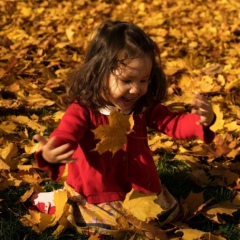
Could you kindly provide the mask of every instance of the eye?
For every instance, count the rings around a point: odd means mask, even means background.
[[[144,79],[139,82],[143,83],[148,83],[149,80],[148,79]]]
[[[121,81],[125,84],[130,84],[132,82],[130,80],[126,80],[122,79]]]

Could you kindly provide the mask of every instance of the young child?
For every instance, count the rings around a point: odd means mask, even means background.
[[[159,63],[159,51],[153,40],[137,26],[127,22],[109,21],[101,24],[91,42],[83,63],[77,71],[69,77],[69,90],[67,94],[69,105],[58,127],[53,132],[48,140],[40,135],[35,135],[34,139],[41,143],[43,149],[35,154],[39,168],[48,171],[52,180],[58,181],[62,174],[67,163],[68,165],[68,174],[64,189],[68,192],[69,198],[74,203],[75,221],[80,228],[97,228],[101,233],[110,234],[117,228],[116,217],[125,212],[122,203],[127,193],[134,189],[142,193],[155,193],[158,197],[157,202],[164,211],[159,215],[158,224],[161,226],[175,218],[179,210],[177,202],[161,183],[147,141],[147,127],[166,134],[176,139],[187,139],[198,138],[207,143],[213,142],[214,134],[209,128],[216,119],[210,103],[202,95],[196,94],[193,105],[194,113],[172,112],[161,103],[166,95],[166,79]],[[110,151],[100,154],[94,150],[98,141],[94,137],[93,130],[99,126],[109,124],[109,115],[111,111],[119,111],[126,115],[133,114],[134,122],[133,131],[127,135],[127,143],[114,156]],[[35,204],[39,203],[36,197]],[[47,208],[46,212],[52,212]]]

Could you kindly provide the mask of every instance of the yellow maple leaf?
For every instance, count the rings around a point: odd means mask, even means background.
[[[54,113],[52,117],[53,118],[55,122],[58,122],[63,116],[65,112],[63,111],[58,111]]]
[[[20,197],[19,202],[24,202],[32,195],[34,191],[34,187],[32,187],[27,191]]]
[[[35,227],[36,225],[40,223],[41,219],[40,212],[32,211],[34,210],[29,210],[29,214],[26,214],[20,218],[20,222],[25,226],[33,227],[31,228],[37,232],[40,232],[38,228]]]
[[[179,80],[178,86],[185,91],[188,90],[189,90],[190,87],[194,87],[194,81],[192,77],[188,74],[184,73],[185,74],[181,74],[181,76]],[[192,91],[194,91],[194,89],[190,89],[192,90],[187,92],[192,95],[191,96],[192,97],[193,97],[192,94]]]
[[[58,220],[53,213],[53,215],[52,215],[45,213],[40,213],[40,217],[39,228],[41,232],[45,230],[46,228],[55,226],[57,224],[57,220]]]
[[[32,170],[33,166],[34,165],[19,165],[21,164],[17,165],[17,169],[24,171],[30,171],[31,168]]]
[[[27,141],[29,142],[25,144],[24,149],[27,154],[32,154],[39,150],[40,149],[39,144],[40,143],[34,143],[34,141]]]
[[[227,239],[220,236],[217,236],[213,235],[210,233],[205,232],[195,229],[190,229],[186,228],[188,229],[181,229],[176,232],[183,232],[184,234],[182,238],[180,239],[184,240],[197,239],[203,239],[201,238],[205,239],[218,240],[223,240]]]
[[[224,214],[231,215],[239,209],[240,208],[234,205],[234,204],[229,201],[225,201],[227,202],[222,202],[218,204],[213,205],[205,209],[202,213],[204,216],[214,222],[221,223],[219,224],[223,224],[226,222],[221,218],[220,214]]]
[[[40,94],[32,94],[30,93],[28,98],[27,100],[29,105],[35,109],[41,108],[47,106],[51,106],[55,104],[55,102],[51,100],[45,98]]]
[[[21,10],[21,12],[24,17],[27,17],[31,16],[32,12],[32,9],[28,7],[23,7]]]
[[[213,84],[213,78],[210,76],[203,76],[200,82],[199,83],[199,89],[201,90],[198,90],[202,93],[206,93],[211,92],[211,89],[212,91],[214,85]]]
[[[18,164],[18,160],[14,157],[16,157],[18,153],[18,148],[16,144],[14,143],[8,143],[7,142],[6,147],[4,147],[1,151],[0,157],[2,157],[5,163],[9,166],[11,170],[15,170]]]
[[[67,197],[67,193],[68,192],[64,191],[58,190],[60,191],[55,191],[54,194],[54,203],[56,207],[56,210],[55,215],[59,220],[61,216],[62,216],[64,208],[68,198]]]
[[[212,104],[213,110],[216,115],[217,121],[215,121],[215,123],[210,127],[212,131],[216,132],[216,131],[224,129],[223,128],[223,127],[225,120],[223,118],[223,113],[220,108],[220,105],[218,104]]]
[[[198,239],[202,237],[205,232],[195,229],[181,229],[176,232],[183,232],[184,234],[182,238],[182,240]]]
[[[71,27],[69,29],[68,27],[65,31],[67,37],[70,42],[72,42],[74,38],[74,33],[75,33]]]
[[[158,134],[156,134],[153,136],[150,135],[148,139],[148,143],[150,147],[152,145],[156,143],[157,143],[161,140],[161,136]]]
[[[5,158],[5,161],[8,161],[13,157],[17,155],[18,149],[16,145],[17,144],[11,143],[7,143],[5,148],[4,149],[3,148],[1,152],[1,156],[4,160]]]
[[[46,126],[44,126],[40,124],[35,121],[31,120],[29,117],[20,115],[21,116],[10,116],[8,119],[16,123],[21,124],[27,125],[29,127],[34,130],[35,130],[40,133],[44,132],[46,130]]]
[[[167,75],[171,75],[170,76],[175,74],[176,73],[180,71],[186,70],[187,66],[186,67],[186,62],[182,59],[177,59],[175,60],[169,61],[165,63],[164,73]]]
[[[59,234],[60,234],[67,228],[71,225],[68,219],[68,217],[71,213],[72,209],[72,206],[68,204],[65,204],[64,210],[62,215],[58,222],[59,223],[57,228],[56,229],[53,233],[52,235],[55,237],[59,236]]]
[[[213,205],[206,209],[206,213],[210,215],[225,214],[231,215],[238,210],[238,207],[233,204],[229,201],[225,201],[227,202],[223,202]]]
[[[212,234],[210,232],[208,233],[203,234],[202,238],[203,236],[203,239],[218,240],[225,240],[227,239],[221,236],[216,236]]]
[[[45,230],[46,228],[55,226],[63,214],[64,212],[64,208],[67,201],[67,192],[65,191],[54,191],[54,203],[56,207],[56,211],[55,214],[49,215],[51,214],[41,213],[41,220],[39,224],[39,227],[41,231]]]
[[[132,130],[134,123],[133,116],[131,115],[125,115],[121,113],[116,111],[112,111],[109,116],[109,125],[105,126],[101,125],[99,126],[94,130],[92,130],[95,135],[95,139],[100,139],[100,142],[97,143],[96,148],[92,151],[97,151],[101,154],[107,151],[111,151],[113,155],[118,151],[123,148],[124,145],[127,141],[127,134],[129,134]]]
[[[31,183],[30,186],[34,188],[34,192],[40,193],[41,192],[45,192],[45,189],[41,186],[39,184]]]
[[[237,125],[237,121],[233,120],[232,122],[228,123],[227,123],[223,126],[228,129],[226,130],[229,132],[239,132],[240,130],[240,128],[238,124]]]
[[[19,179],[25,183],[34,184],[36,184],[42,182],[42,179],[39,174],[35,169],[32,168],[26,171],[22,170],[21,170],[15,173],[12,173],[12,176],[16,178],[14,179]]]
[[[65,220],[63,219],[61,220],[62,215],[65,213],[65,207],[67,200],[67,193],[68,192],[59,190],[60,191],[54,191],[54,203],[56,207],[56,211],[55,214],[50,214],[32,211],[33,210],[29,210],[29,214],[24,215],[20,220],[24,226],[31,226],[33,230],[40,233],[41,232],[45,230],[46,228],[55,226],[59,220],[61,224],[62,225]],[[62,228],[61,226],[56,232],[56,233],[61,232]],[[25,194],[28,195],[29,193]]]
[[[197,168],[202,167],[202,163],[201,165],[198,161],[198,158],[191,155],[188,155],[176,154],[173,159],[180,160],[182,161],[193,170],[195,169],[199,169]]]
[[[237,192],[233,200],[232,201],[233,204],[237,206],[240,206],[240,193],[238,192]]]
[[[0,169],[3,170],[10,170],[10,166],[6,163],[0,159]]]
[[[2,190],[10,186],[14,186],[19,187],[22,182],[22,180],[17,179],[10,173],[8,173],[2,180],[1,178],[0,190]]]
[[[120,216],[116,218],[116,222],[118,223],[118,228],[122,230],[123,229],[129,229],[129,223],[126,216],[122,215],[122,217],[120,214]]]
[[[100,235],[99,233],[96,233],[92,235],[87,239],[92,240],[98,240]]]
[[[133,216],[142,221],[146,221],[147,222],[158,217],[156,216],[161,213],[163,210],[158,204],[153,201],[157,199],[157,195],[154,193],[147,194],[139,192],[133,189],[128,193],[127,194],[123,203],[123,207],[130,212]]]
[[[43,189],[40,185],[36,184],[31,184],[31,188],[23,194],[20,198],[18,202],[25,202],[30,196],[31,198],[31,195],[35,192],[43,192],[45,191],[44,188]]]
[[[7,134],[14,134],[15,132],[16,127],[17,129],[17,125],[11,122],[5,121],[4,121],[0,123],[0,134],[6,135]]]

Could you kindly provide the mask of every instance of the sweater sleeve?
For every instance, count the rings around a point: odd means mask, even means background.
[[[215,133],[208,127],[204,127],[196,123],[200,120],[200,116],[196,114],[182,112],[176,113],[178,112],[172,112],[166,107],[160,104],[159,104],[154,107],[150,108],[147,112],[148,124],[149,127],[163,133],[176,139],[192,139],[197,138],[201,139],[205,143],[211,143],[215,137]]]
[[[88,127],[88,111],[80,106],[76,103],[72,103],[67,110],[61,120],[57,128],[51,133],[50,138],[54,136],[56,137],[55,146],[56,147],[60,146],[66,143],[70,143],[70,147],[65,151],[75,150],[78,146],[79,141],[82,137],[86,131]],[[64,172],[65,164],[53,164],[49,163],[43,158],[42,153],[42,149],[35,154],[35,158],[37,162],[38,166],[41,170],[45,170],[49,172],[49,176],[53,181],[58,181]]]

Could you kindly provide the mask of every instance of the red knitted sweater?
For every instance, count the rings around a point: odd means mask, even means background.
[[[92,151],[95,147],[98,141],[94,139],[94,135],[92,131],[100,125],[109,125],[108,116],[92,110],[83,108],[78,103],[73,103],[67,110],[58,127],[53,132],[50,137],[57,136],[56,146],[66,143],[71,143],[71,149],[75,149],[73,157],[79,160],[69,164],[68,169],[67,183],[71,186],[79,193],[86,198],[89,203],[99,203],[119,200],[123,200],[125,196],[132,188],[146,193],[150,192],[159,193],[161,190],[161,183],[148,145],[147,134],[147,127],[151,128],[168,135],[176,139],[187,139],[198,138],[207,143],[213,142],[214,134],[209,128],[204,128],[196,123],[199,119],[199,115],[184,113],[175,113],[159,103],[140,114],[134,114],[134,131],[127,136],[127,144],[125,144],[123,150],[119,150],[112,158],[111,152],[106,152],[100,155],[97,151]],[[51,178],[56,181],[60,178],[66,165],[60,164],[50,164],[44,160],[40,150],[36,155],[36,159],[40,168],[48,171]],[[114,135],[112,137],[114,142]]]

